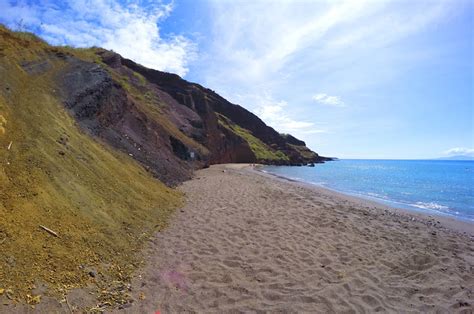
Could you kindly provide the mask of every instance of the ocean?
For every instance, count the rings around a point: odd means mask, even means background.
[[[263,170],[277,175],[327,188],[344,193],[369,199],[400,208],[436,214],[448,215],[463,220],[474,221],[474,161],[409,160],[339,160],[329,162],[311,167],[265,166]]]

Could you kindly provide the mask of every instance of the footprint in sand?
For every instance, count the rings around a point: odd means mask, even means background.
[[[420,271],[426,270],[430,268],[434,265],[434,259],[431,255],[425,254],[415,254],[406,259],[402,264],[403,265],[407,268],[411,270]]]

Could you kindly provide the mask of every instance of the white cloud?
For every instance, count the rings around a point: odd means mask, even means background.
[[[470,156],[474,157],[474,148],[456,147],[457,148],[452,148],[444,152],[445,155],[463,155]]]
[[[437,0],[406,3],[394,0],[384,0],[296,1],[230,1],[211,0],[211,45],[206,53],[209,57],[199,76],[202,83],[223,94],[230,99],[261,115],[267,115],[266,122],[279,130],[282,126],[290,126],[311,144],[312,137],[297,128],[298,123],[287,123],[279,117],[288,117],[292,120],[311,123],[314,116],[314,100],[329,106],[342,106],[346,103],[355,103],[363,97],[353,97],[358,93],[371,94],[374,88],[392,80],[400,73],[427,60],[427,51],[412,49],[410,45],[401,44],[430,27],[434,27],[451,14],[456,4],[451,1]],[[286,100],[292,106],[282,106],[274,102],[263,107],[253,100],[252,95],[262,95],[262,91],[268,93],[269,98]],[[333,121],[341,118],[344,114],[331,112],[321,106],[317,111],[318,120],[331,115]],[[323,91],[330,91],[335,94],[314,95],[314,86]],[[343,99],[335,95],[345,95]]]
[[[409,6],[402,5],[396,1],[381,0],[377,1],[370,0],[316,1],[284,1],[272,2],[266,1],[244,2],[240,1],[234,2],[216,0],[211,2],[213,9],[213,39],[212,64],[207,78],[212,82],[259,84],[266,80],[280,80],[297,66],[301,66],[305,70],[341,66],[341,59],[356,61],[358,51],[369,51],[390,45],[394,42],[419,31],[449,13],[450,1],[432,1],[415,3]]]
[[[288,105],[286,101],[276,101],[267,94],[261,95],[252,95],[252,103],[256,104],[256,108],[252,111],[266,123],[282,133],[289,133],[296,136],[304,134],[310,134],[325,133],[328,131],[318,128],[315,123],[303,120],[295,119],[288,114],[285,109]],[[245,96],[247,100],[250,100],[249,96]]]
[[[315,95],[311,98],[315,101],[321,104],[331,106],[341,107],[345,106],[345,103],[337,96],[330,96],[324,93],[320,93]]]
[[[54,1],[43,0],[38,5],[19,2],[13,5],[4,0],[0,0],[0,20],[4,21],[10,26],[15,27],[21,20],[26,29],[37,29],[46,40],[53,44],[62,45],[66,44],[80,47],[99,46],[110,49],[147,67],[176,73],[184,77],[188,71],[188,64],[194,57],[196,53],[196,47],[193,42],[182,36],[177,35],[164,39],[160,34],[159,23],[171,13],[172,5],[149,4],[145,7],[140,7],[141,1],[128,1],[127,4],[122,4],[116,0],[72,0],[61,3],[61,7]]]
[[[332,5],[319,1],[301,3],[288,1],[274,2],[261,1],[257,2],[242,2],[232,3],[220,1],[215,1],[213,18],[216,35],[216,46],[217,57],[221,58],[227,62],[229,71],[238,70],[230,74],[233,79],[240,79],[253,82],[263,79],[267,79],[284,68],[294,55],[311,46],[326,35],[333,28],[340,24],[345,23],[360,16],[366,10],[370,11],[372,7],[378,7],[371,1],[345,1]]]

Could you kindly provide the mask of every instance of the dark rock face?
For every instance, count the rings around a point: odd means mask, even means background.
[[[202,92],[203,88],[199,85],[190,83],[182,79],[177,75],[153,70],[143,67],[127,59],[122,59],[123,66],[143,75],[149,82],[159,87],[159,89],[169,95],[178,106],[189,108],[199,116],[199,124],[201,128],[205,130],[206,136],[201,138],[194,138],[201,144],[210,150],[210,164],[237,162],[256,162],[257,160],[254,154],[247,143],[233,133],[219,126],[217,117],[208,94]]]
[[[299,152],[289,145],[305,146],[304,141],[299,140],[290,135],[284,135],[277,132],[272,128],[268,126],[258,117],[241,106],[233,104],[228,101],[210,89],[205,88],[198,84],[187,82],[175,74],[157,71],[143,67],[128,59],[122,59],[122,64],[127,67],[141,74],[149,81],[157,85],[164,91],[170,95],[179,103],[197,112],[206,123],[207,128],[215,131],[215,116],[211,113],[214,112],[224,115],[243,128],[249,130],[255,137],[281,151],[286,154],[289,158],[288,164],[316,162],[322,162],[325,157],[320,157],[315,152],[311,158],[302,156]],[[212,160],[220,160],[219,162],[254,162],[254,160],[221,160],[217,157],[222,153],[219,149],[211,157]],[[286,162],[280,161],[275,161],[276,164],[283,164]]]
[[[181,147],[177,148],[180,142],[167,134],[163,127],[148,117],[128,96],[126,91],[112,79],[109,73],[99,65],[86,62],[71,57],[67,59],[68,65],[63,72],[58,74],[58,85],[66,107],[84,129],[92,134],[101,138],[113,147],[125,152],[140,162],[152,173],[162,181],[172,186],[190,178],[194,169],[200,166],[182,157],[186,148],[181,142]]]
[[[65,71],[61,73],[60,88],[66,108],[68,108],[81,124],[94,133],[98,133],[101,127],[110,125],[115,120],[120,119],[120,115],[124,114],[126,94],[115,85],[105,69],[95,64],[86,62],[73,58],[67,58],[69,65]],[[115,103],[116,101],[120,102],[115,104],[117,110],[114,111],[107,108],[107,104]],[[112,98],[114,102],[111,102]],[[113,116],[114,112],[116,116]]]
[[[96,51],[102,60],[103,64],[88,62],[69,56],[61,56],[68,65],[57,76],[57,82],[60,94],[66,107],[86,131],[102,139],[113,147],[125,152],[141,163],[158,178],[169,185],[175,185],[191,177],[194,169],[217,163],[252,163],[259,162],[280,165],[298,165],[321,162],[325,159],[306,148],[305,143],[289,135],[281,135],[255,115],[240,106],[231,103],[214,92],[199,85],[185,81],[177,75],[148,69],[109,51],[100,49]],[[264,160],[257,157],[248,140],[220,123],[219,116],[224,117],[256,138],[269,150],[284,153],[285,159]]]

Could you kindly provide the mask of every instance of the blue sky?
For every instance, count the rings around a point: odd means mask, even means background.
[[[0,0],[0,21],[11,27],[34,31],[51,43],[78,46],[104,46],[149,67],[177,73],[189,80],[197,82],[216,91],[231,101],[249,109],[278,131],[292,134],[306,141],[307,145],[322,155],[346,158],[428,158],[459,154],[474,154],[474,139],[473,22],[474,2],[469,0],[430,1],[385,0],[337,1],[177,1],[172,2],[99,0],[53,1],[48,0],[26,1]]]

